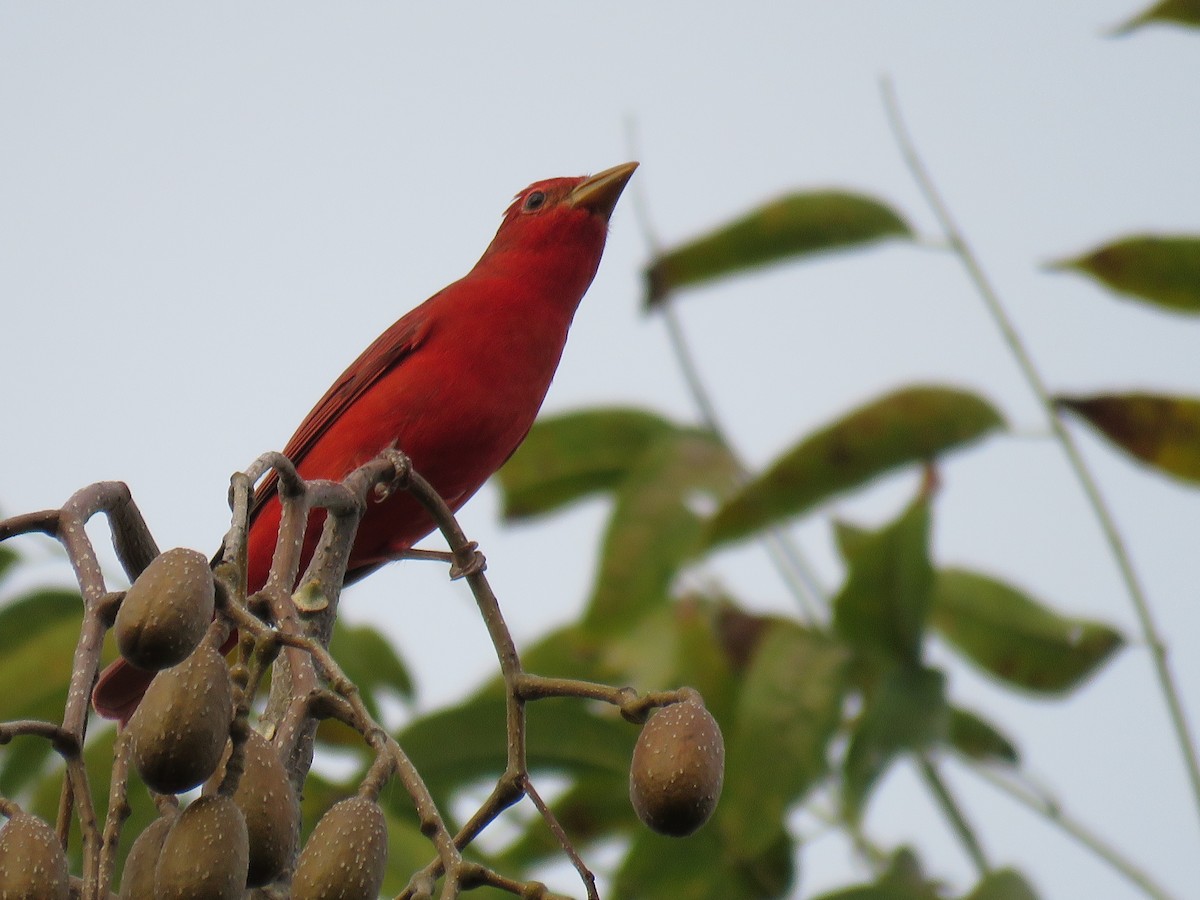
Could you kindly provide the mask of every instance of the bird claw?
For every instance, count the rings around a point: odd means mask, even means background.
[[[374,495],[377,502],[381,502],[385,500],[398,490],[407,488],[413,471],[411,461],[407,455],[396,449],[390,448],[381,454],[393,467],[394,475],[390,480],[376,484],[374,490]]]

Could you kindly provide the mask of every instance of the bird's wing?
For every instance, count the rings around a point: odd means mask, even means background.
[[[425,341],[430,329],[428,317],[423,314],[423,307],[418,307],[400,319],[376,339],[335,382],[305,418],[282,452],[297,468],[331,423],[386,374],[410,356]],[[249,516],[252,521],[259,510],[275,492],[278,478],[273,469],[257,487]]]

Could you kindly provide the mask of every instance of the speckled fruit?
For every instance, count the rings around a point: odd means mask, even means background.
[[[233,798],[245,817],[249,839],[249,870],[247,885],[253,887],[265,885],[275,879],[292,860],[299,834],[300,812],[297,798],[282,762],[270,743],[259,733],[251,731],[244,747],[244,769]]]
[[[202,796],[187,807],[175,822],[166,836],[156,871],[153,897],[159,900],[241,900],[245,891],[248,862],[248,842],[245,822],[241,813],[231,798],[219,795]]]
[[[121,900],[140,900],[154,896],[155,872],[165,839],[175,820],[174,815],[170,818],[157,818],[135,840],[126,859],[122,875],[120,896]]]
[[[188,657],[200,642],[212,618],[214,609],[214,584],[208,560],[201,554],[191,549],[176,548],[162,553],[151,562],[126,593],[117,614],[114,629],[118,649],[126,660],[139,668],[155,671],[178,664]]]
[[[376,900],[384,877],[387,857],[387,833],[384,815],[376,802],[359,797],[353,797],[336,804],[328,810],[318,823],[300,856],[292,886],[292,900]]]
[[[139,775],[148,787],[161,793],[177,793],[195,787],[211,775],[219,764],[227,741],[233,711],[232,690],[228,669],[220,654],[210,646],[203,645],[181,664],[160,672],[154,679],[129,723],[133,759]]]
[[[724,764],[724,745],[720,730],[715,720],[698,699],[688,699],[663,708],[652,716],[643,728],[634,749],[630,773],[630,795],[633,807],[641,820],[654,831],[671,836],[685,836],[697,830],[708,820],[716,806],[722,788]]]
[[[66,900],[70,897],[68,863],[53,829],[38,817],[19,812],[0,829],[0,900]]]

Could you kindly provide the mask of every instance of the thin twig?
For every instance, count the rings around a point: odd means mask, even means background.
[[[672,299],[668,295],[660,304],[671,348],[685,382],[705,426],[728,451],[738,470],[740,483],[745,483],[751,474],[734,447],[717,411],[714,401],[701,375]],[[811,624],[822,621],[817,604],[825,595],[814,569],[797,546],[777,527],[769,526],[760,533],[769,557],[784,583],[797,602],[805,619]],[[652,226],[644,193],[637,183],[633,187],[632,201],[636,220],[652,256],[656,258],[661,254],[661,245]]]
[[[1200,816],[1200,760],[1187,723],[1181,698],[1166,658],[1166,647],[1155,622],[1148,600],[1134,569],[1128,550],[1094,477],[1084,460],[1073,437],[1055,410],[1047,387],[977,258],[949,211],[917,151],[902,117],[896,93],[890,80],[884,79],[880,88],[890,127],[907,166],[938,221],[953,252],[959,259],[1002,335],[1031,390],[1041,405],[1051,428],[1095,515],[1134,608],[1144,641],[1149,648],[1155,672],[1185,766],[1196,811]]]
[[[1121,851],[1064,811],[1059,803],[1046,796],[1044,792],[1015,781],[982,764],[970,764],[967,769],[987,783],[1049,822],[1110,866],[1146,895],[1154,900],[1173,900],[1172,895],[1154,881],[1148,873],[1124,856]]]
[[[950,791],[935,763],[928,755],[920,755],[916,760],[919,773],[931,792],[938,806],[970,858],[980,878],[986,877],[991,869],[974,828],[970,824],[958,803]]]

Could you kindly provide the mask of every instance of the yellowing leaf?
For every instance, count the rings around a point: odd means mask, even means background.
[[[1200,0],[1162,0],[1140,13],[1126,23],[1113,30],[1114,35],[1126,34],[1146,25],[1158,23],[1200,27]]]
[[[1051,264],[1051,269],[1074,269],[1097,279],[1115,291],[1176,312],[1200,313],[1200,236],[1132,236],[1096,249],[1081,257]]]
[[[1159,470],[1189,481],[1200,482],[1200,399],[1143,394],[1055,398],[1056,405],[1077,414],[1103,434],[1120,449]]]
[[[906,237],[912,233],[902,218],[889,207],[866,196],[840,191],[822,191],[789,195],[768,203],[713,231],[660,255],[647,269],[647,305],[654,306],[676,289],[803,255],[857,246],[891,237]]]

